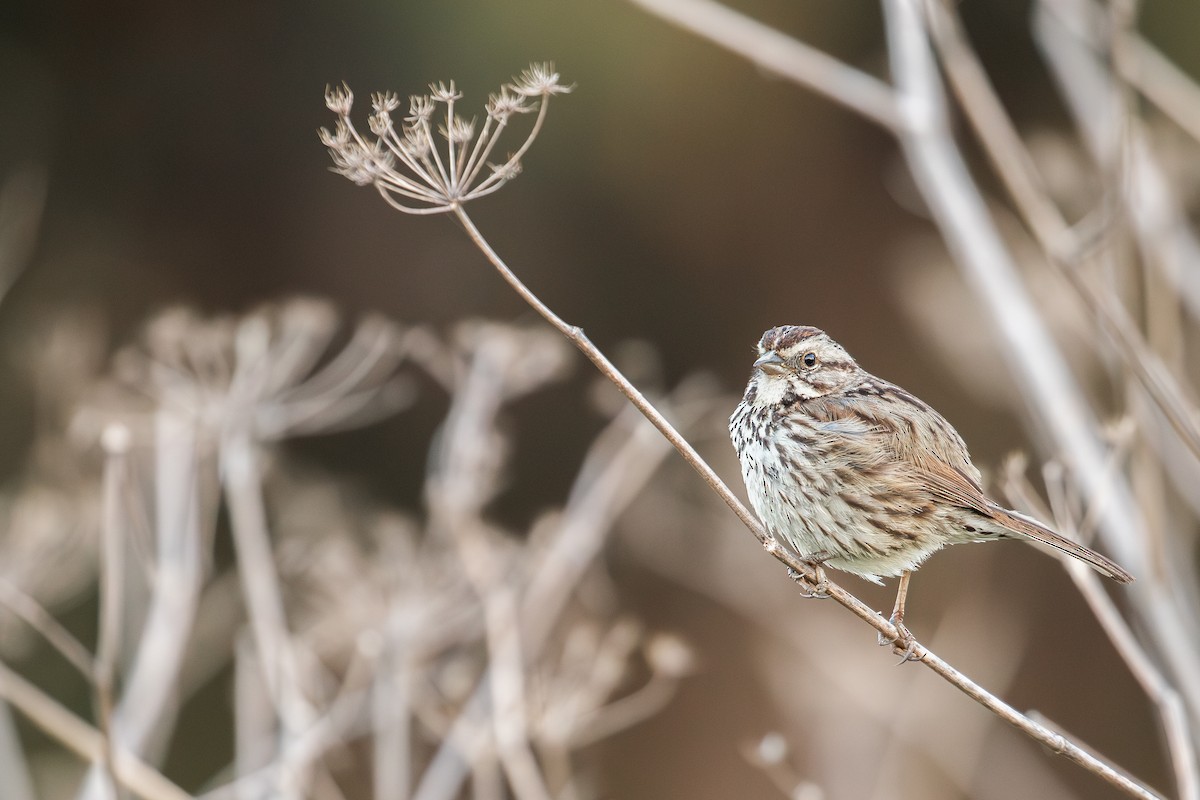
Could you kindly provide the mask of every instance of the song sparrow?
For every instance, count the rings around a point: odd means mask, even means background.
[[[1129,583],[1133,576],[1107,558],[1060,535],[1027,516],[1002,508],[983,493],[980,476],[959,434],[939,413],[906,391],[863,370],[845,350],[820,329],[803,326],[784,326],[765,331],[757,347],[758,355],[743,399],[730,418],[730,435],[739,457],[750,503],[771,535],[792,547],[800,557],[881,583],[880,577],[901,577],[892,621],[911,646],[912,638],[903,625],[905,599],[911,573],[930,555],[946,545],[1006,538],[1033,539],[1075,557],[1121,583]]]

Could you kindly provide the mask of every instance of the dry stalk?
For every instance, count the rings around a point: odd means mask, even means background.
[[[175,690],[191,634],[201,588],[204,562],[200,491],[197,473],[200,459],[193,427],[172,412],[160,412],[155,419],[158,435],[156,441],[157,543],[157,563],[150,577],[150,609],[136,647],[136,654],[120,700],[115,705],[111,718],[114,745],[152,761],[160,757],[166,739],[163,733],[171,727],[177,710]],[[92,768],[78,797],[101,799],[105,780],[102,767]]]
[[[663,440],[649,427],[637,423],[635,409],[620,413],[589,449],[563,514],[559,533],[536,560],[523,597],[521,618],[524,652],[531,661],[543,650],[572,593],[604,542],[606,533],[670,450]],[[413,794],[414,800],[436,800],[455,797],[469,770],[478,769],[487,755],[482,729],[490,702],[489,675],[484,675],[460,711]],[[686,406],[677,412],[682,424],[690,424],[700,415]]]
[[[49,736],[62,743],[82,759],[90,763],[103,763],[107,746],[104,742],[104,735],[72,713],[32,684],[0,662],[0,696],[24,714]],[[135,754],[118,745],[113,750],[114,775],[119,785],[145,800],[192,800],[192,796],[171,782]]]
[[[1098,581],[1085,570],[1075,570],[1071,562],[1064,562],[1064,566],[1113,645],[1157,710],[1162,723],[1181,800],[1200,800],[1200,768],[1197,764],[1186,705],[1178,693],[1139,642],[1113,601]],[[1024,475],[1024,459],[1010,459],[1005,471],[1004,490],[1018,505],[1055,522],[1057,529],[1082,534],[1090,527],[1088,518],[1080,522],[1072,512],[1063,480],[1063,467],[1055,461],[1042,466],[1052,507],[1045,507]],[[1111,461],[1113,469],[1124,455],[1119,449]]]
[[[1043,189],[1022,142],[965,39],[961,25],[948,6],[929,1],[931,28],[944,60],[951,83],[992,164],[1048,258],[1073,287],[1097,324],[1112,336],[1122,362],[1138,380],[1194,458],[1200,457],[1200,431],[1195,406],[1186,396],[1177,379],[1147,342],[1118,298],[1111,292],[1095,288],[1082,272],[1080,261],[1091,249],[1068,224]],[[1190,684],[1188,694],[1195,697],[1198,693],[1196,656],[1179,646],[1182,631],[1195,630],[1187,621],[1188,612],[1171,599],[1179,594],[1161,586],[1163,572],[1149,554],[1142,560],[1153,567],[1145,572],[1133,594],[1145,596],[1134,608],[1146,619],[1160,649],[1168,656],[1178,680]],[[1162,207],[1166,200],[1161,195],[1154,207]],[[1056,52],[1062,53],[1062,45],[1055,45]]]

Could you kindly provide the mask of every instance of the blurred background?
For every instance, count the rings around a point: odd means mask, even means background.
[[[661,397],[682,383],[705,398],[691,435],[740,494],[737,466],[722,427],[748,375],[752,347],[765,328],[790,322],[824,327],[870,370],[912,390],[944,413],[969,442],[976,463],[993,478],[1013,450],[1031,450],[1000,345],[942,246],[892,137],[857,116],[622,2],[384,2],[42,3],[8,0],[0,11],[0,179],[24,175],[26,206],[36,208],[44,175],[44,207],[21,270],[0,304],[0,475],[15,497],[40,469],[94,488],[105,462],[92,427],[48,456],[42,439],[77,425],[68,411],[156,313],[183,304],[200,317],[248,314],[263,304],[300,295],[327,299],[348,322],[373,313],[452,342],[463,319],[540,326],[449,217],[405,217],[331,171],[316,129],[333,124],[322,93],[343,80],[358,94],[363,121],[369,92],[421,93],[431,81],[456,80],[468,115],[530,61],[551,60],[574,93],[554,99],[545,128],[512,185],[470,207],[478,227],[535,292]],[[679,459],[669,455],[616,523],[596,567],[607,582],[605,609],[686,648],[688,666],[662,708],[573,753],[571,766],[587,779],[579,797],[778,798],[781,763],[800,780],[794,797],[1118,797],[1112,788],[1032,744],[916,665],[898,666],[869,630],[832,603],[806,599]],[[922,569],[910,596],[910,625],[920,639],[1020,709],[1035,708],[1142,779],[1169,792],[1173,781],[1154,712],[1060,566],[1028,546],[1005,544],[949,549]],[[587,449],[609,422],[615,402],[579,356],[568,353],[569,373],[508,403],[497,429],[510,439],[507,465],[483,516],[521,542],[547,510],[564,505]],[[290,438],[274,456],[308,475],[315,493],[329,475],[357,503],[421,519],[428,503],[427,477],[448,397],[428,375],[416,375],[406,410],[348,431]],[[1054,187],[1066,208],[1082,207],[1095,185],[1032,36],[1028,3],[974,2],[959,11],[1006,107],[1044,165],[1063,174]],[[234,754],[235,665],[218,663],[181,699],[181,714],[159,757],[165,775],[192,793],[217,787]],[[873,2],[754,2],[737,8],[883,78],[888,75],[882,17]],[[37,636],[0,640],[0,658],[86,719],[93,715],[87,685]],[[1178,2],[1140,3],[1139,30],[1185,72],[1200,76],[1200,4]],[[37,797],[72,797],[85,766],[16,714]],[[89,648],[97,639],[96,569],[80,565],[77,577],[42,601]],[[1062,281],[1048,272],[1030,277],[1067,351],[1087,333]],[[1101,415],[1117,412],[1119,395],[1096,365],[1081,357],[1078,378],[1095,389]],[[342,797],[367,797],[352,775],[370,773],[370,759],[348,754],[331,770]],[[224,510],[214,511],[213,576],[233,559]],[[843,585],[886,610],[893,592],[846,577]],[[1195,150],[1180,146],[1177,175],[1195,173]],[[977,153],[967,150],[986,190],[1000,195]],[[614,685],[618,697],[645,680],[635,668]],[[435,750],[414,744],[418,766]]]

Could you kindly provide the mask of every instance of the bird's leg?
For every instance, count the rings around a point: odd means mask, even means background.
[[[828,589],[829,582],[823,567],[823,559],[811,561],[816,577],[816,581],[812,591],[812,597],[822,599],[830,597]]]
[[[893,640],[886,639],[883,634],[879,634],[878,641],[881,646],[890,644],[894,646],[895,651],[903,656],[901,663],[914,659],[916,642],[915,638],[903,623],[905,612],[905,605],[911,574],[911,570],[906,570],[901,575],[898,587],[896,601],[889,621],[897,629],[898,637]]]
[[[816,583],[811,583],[808,577],[788,566],[788,576],[804,590],[806,598],[826,599],[830,596],[828,590],[829,582],[823,568],[823,562],[831,556],[823,551],[804,559],[812,568],[816,575]]]

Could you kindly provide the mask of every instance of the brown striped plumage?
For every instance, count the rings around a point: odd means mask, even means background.
[[[1133,577],[1112,561],[1053,532],[1037,521],[1003,508],[985,496],[963,439],[941,415],[910,393],[861,369],[848,353],[820,329],[803,326],[782,326],[766,331],[758,345],[758,356],[745,395],[730,419],[730,433],[741,463],[750,502],[769,532],[805,558],[878,582],[881,577],[903,576],[905,588],[908,574],[942,546],[1009,537],[1035,540],[1080,559],[1114,580],[1128,583]],[[903,596],[898,599],[897,622],[903,615]]]

